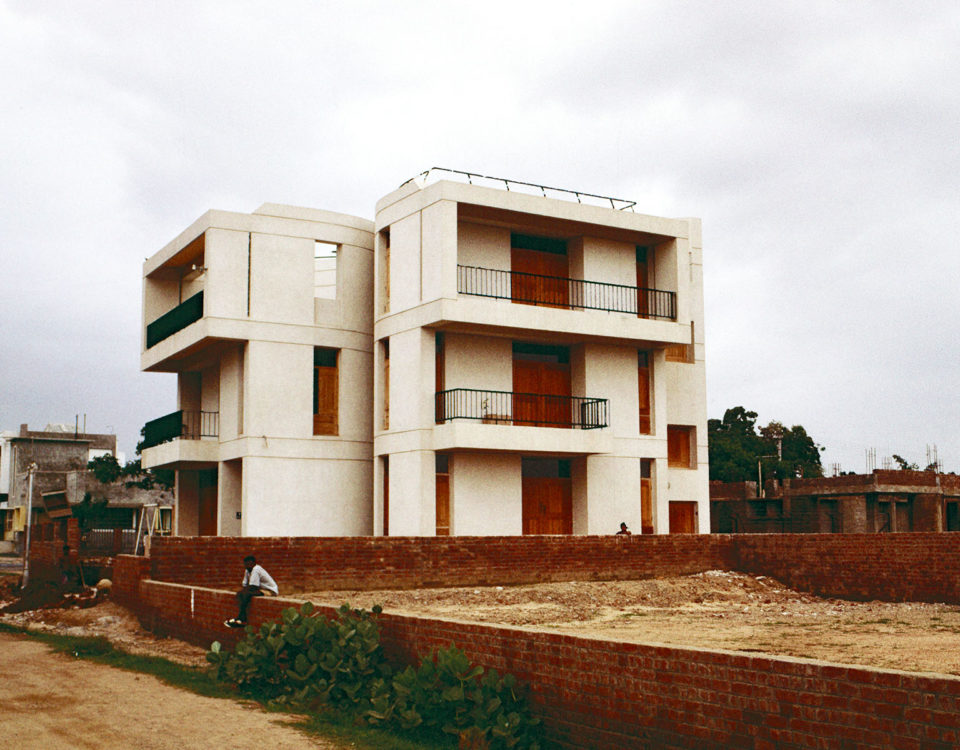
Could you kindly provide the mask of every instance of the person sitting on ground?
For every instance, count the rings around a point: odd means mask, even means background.
[[[620,522],[620,530],[615,535],[632,535],[632,532],[628,528],[626,522]]]
[[[243,578],[242,587],[236,594],[239,610],[238,617],[225,621],[229,627],[244,627],[247,623],[247,610],[252,597],[263,596],[265,592],[275,596],[279,594],[278,586],[274,580],[263,567],[256,563],[256,559],[253,555],[249,555],[244,558],[245,573]]]

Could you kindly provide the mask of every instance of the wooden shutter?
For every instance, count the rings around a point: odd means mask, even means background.
[[[639,352],[638,361],[638,375],[639,429],[640,434],[651,434],[651,408],[650,385],[650,372],[648,362],[648,356],[647,352]]]
[[[314,383],[315,394],[314,398],[313,435],[338,435],[338,358],[336,350],[315,350]],[[326,363],[332,361],[332,366]],[[322,361],[326,364],[317,364]]]
[[[565,308],[569,306],[567,256],[563,254],[524,249],[513,248],[511,260],[512,280],[511,297],[515,302]]]
[[[671,467],[682,468],[691,468],[691,432],[688,427],[668,426],[667,430],[668,454],[668,465]]]
[[[436,535],[450,535],[449,491],[449,474],[438,474],[436,476]]]
[[[669,517],[670,533],[697,533],[697,526],[696,522],[697,512],[697,506],[696,502],[690,501],[671,501],[669,504]]]

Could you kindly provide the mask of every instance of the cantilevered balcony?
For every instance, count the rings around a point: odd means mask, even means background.
[[[440,424],[455,420],[470,420],[488,424],[560,428],[589,430],[608,427],[609,420],[607,399],[571,396],[481,390],[459,388],[436,392],[435,410],[436,422]]]
[[[467,295],[510,300],[517,303],[576,310],[594,310],[626,313],[643,318],[676,320],[676,293],[668,291],[608,283],[462,265],[458,265],[458,292]]]
[[[185,440],[201,440],[205,438],[217,438],[219,434],[219,412],[203,411],[189,411],[181,410],[147,422],[144,428],[144,440],[142,446],[144,450],[178,438]]]
[[[203,292],[201,291],[186,300],[148,325],[146,333],[146,345],[148,349],[203,317]]]

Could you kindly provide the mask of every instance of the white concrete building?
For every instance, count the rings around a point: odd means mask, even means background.
[[[176,411],[147,424],[143,466],[177,470],[177,533],[183,535],[360,535],[372,532],[372,437],[372,335],[373,223],[367,220],[319,210],[266,204],[250,215],[209,211],[144,264],[143,316],[146,323],[141,354],[142,370],[178,373],[178,402]]]
[[[611,534],[623,520],[636,532],[709,531],[708,481],[700,223],[694,219],[666,219],[634,213],[630,202],[604,199],[606,206],[586,204],[593,196],[541,188],[540,195],[524,194],[524,184],[501,181],[501,189],[445,180],[431,183],[429,172],[382,199],[377,206],[377,291],[375,325],[375,532],[397,535],[562,533]]]
[[[700,220],[642,216],[630,202],[547,188],[469,175],[432,169],[379,201],[374,222],[316,210],[267,205],[250,215],[210,212],[144,265],[144,370],[178,372],[179,406],[154,446],[143,452],[144,465],[178,468],[178,532],[256,535],[509,535],[525,533],[612,534],[623,520],[637,533],[709,532]]]

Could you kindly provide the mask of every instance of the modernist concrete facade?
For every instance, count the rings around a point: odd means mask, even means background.
[[[267,205],[250,215],[210,212],[144,265],[144,321],[154,327],[144,338],[142,369],[178,373],[179,402],[172,431],[143,453],[144,464],[178,469],[178,533],[237,535],[510,535],[528,533],[612,534],[623,520],[637,533],[709,532],[700,222],[641,215],[624,201],[589,206],[581,194],[554,191],[556,198],[444,180],[412,180],[377,203],[375,222],[322,211]],[[319,256],[336,245],[336,292],[314,277],[331,275]]]
[[[448,181],[425,184],[413,180],[377,203],[377,276],[375,328],[375,532],[394,535],[563,533],[612,534],[623,520],[635,531],[664,532],[673,531],[709,531],[700,222],[692,219],[666,219],[594,205]]]
[[[182,535],[361,535],[372,530],[372,411],[372,337],[373,222],[324,211],[266,204],[250,215],[210,211],[144,264],[143,316],[146,323],[140,363],[144,371],[177,373],[178,411],[147,424],[143,466],[176,469],[178,506],[176,532]],[[324,403],[318,403],[318,384],[324,388]]]

